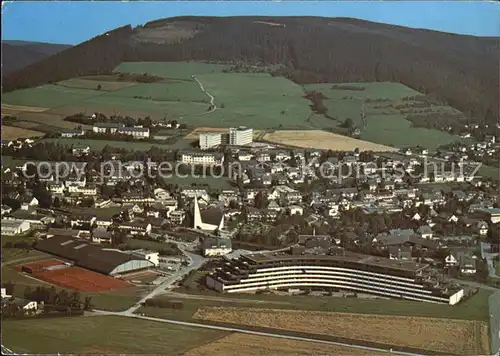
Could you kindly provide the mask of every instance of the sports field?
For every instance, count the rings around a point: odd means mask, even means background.
[[[86,317],[74,317],[52,318],[49,322],[45,319],[21,320],[4,320],[2,324],[2,344],[17,353],[44,354],[117,354],[132,354],[181,355],[193,348],[212,342],[230,334],[226,332],[188,327],[115,316],[90,316]]]
[[[195,319],[261,327],[268,327],[293,331],[319,334],[406,347],[410,347],[440,352],[449,352],[454,354],[475,355],[489,354],[488,326],[486,322],[445,319],[353,314],[347,313],[335,313],[304,311],[287,311],[275,309],[237,308],[225,308],[203,307],[194,315]]]
[[[64,265],[64,262],[54,259],[48,259],[24,264],[16,266],[17,269],[33,275],[34,277],[61,287],[84,292],[99,292],[130,287],[127,282],[120,280],[81,268],[77,267],[69,267]],[[46,269],[55,266],[62,267],[57,269]]]

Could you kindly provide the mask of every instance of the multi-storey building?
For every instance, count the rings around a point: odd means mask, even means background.
[[[253,130],[254,129],[241,126],[237,128],[230,128],[229,131],[229,144],[231,145],[235,145],[239,146],[251,144],[253,140]]]
[[[181,154],[181,162],[186,164],[195,165],[219,165],[223,163],[224,157],[222,154],[218,153],[194,152],[185,152]]]
[[[359,254],[340,249],[335,254],[321,255],[300,253],[296,254],[288,253],[264,253],[248,255],[242,255],[238,258],[225,263],[224,267],[218,269],[207,277],[207,286],[221,292],[245,292],[261,290],[300,288],[312,288],[328,290],[344,290],[388,297],[437,303],[457,304],[465,294],[460,287],[445,282],[442,276],[436,275],[431,272],[428,265],[415,263],[411,261],[398,261],[375,256]]]
[[[203,150],[215,147],[221,144],[222,140],[221,134],[219,133],[201,133],[199,137],[199,144],[201,149]]]

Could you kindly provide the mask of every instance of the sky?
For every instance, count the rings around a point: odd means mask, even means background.
[[[163,2],[157,1],[144,2],[140,1],[68,1],[64,2],[42,1],[14,1],[2,3],[2,40],[22,40],[69,44],[77,44],[113,29],[129,24],[136,26],[157,19],[183,15],[230,16],[259,15],[272,16],[299,15],[334,17],[349,17],[416,28],[422,28],[440,31],[478,36],[500,36],[500,3],[491,1],[421,1],[252,1],[167,1]]]

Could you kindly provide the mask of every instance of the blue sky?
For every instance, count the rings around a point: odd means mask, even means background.
[[[303,15],[333,17],[350,17],[417,28],[423,28],[448,32],[481,36],[500,36],[500,2],[473,1],[304,1],[300,2],[284,1],[257,1],[253,2],[241,1],[200,2],[196,1],[172,2],[71,1],[65,2],[39,1],[31,2],[17,1],[2,3],[2,39],[38,41],[56,43],[77,44],[114,28],[128,24],[135,26],[156,19],[184,15],[234,16],[243,15]]]

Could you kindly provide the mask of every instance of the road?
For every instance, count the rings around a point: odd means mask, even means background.
[[[488,266],[489,276],[493,278],[500,278],[500,275],[497,275],[493,260],[497,255],[498,257],[498,253],[494,253],[488,252],[490,249],[490,244],[482,242],[480,243],[481,249],[481,257],[486,260]]]
[[[274,333],[260,332],[238,328],[217,326],[176,320],[158,318],[138,315],[125,312],[111,312],[94,310],[94,312],[104,316],[108,315],[129,317],[146,320],[166,323],[191,327],[203,328],[208,329],[246,334],[270,337],[283,339],[287,339],[312,342],[346,347],[369,351],[380,352],[385,352],[400,355],[407,355],[416,356],[420,354],[417,354],[404,352],[364,346],[331,341],[317,339],[305,337],[301,337]]]
[[[134,305],[127,310],[123,312],[126,315],[133,315],[134,312],[141,307],[141,306],[146,300],[162,294],[165,294],[167,289],[171,288],[172,285],[177,281],[181,279],[188,274],[193,270],[197,270],[204,264],[205,260],[202,256],[189,252],[183,249],[182,244],[178,244],[179,249],[187,256],[190,261],[188,266],[177,271],[173,274],[165,278],[165,280],[158,285],[149,293],[142,298]]]
[[[210,103],[211,109],[208,111],[200,115],[205,115],[216,111],[217,109],[217,107],[215,103],[215,98],[207,91],[205,89],[202,83],[197,79],[195,75],[192,75],[192,77],[198,84],[203,93],[205,93],[210,99]]]
[[[459,279],[450,278],[450,280],[456,283],[460,284],[465,285],[476,288],[479,288],[496,292],[500,291],[499,290],[499,288],[496,288],[492,286],[476,282],[472,281],[465,280]]]

